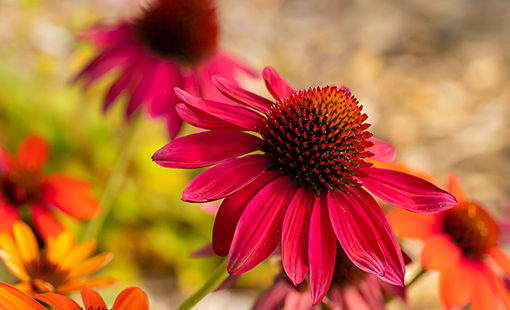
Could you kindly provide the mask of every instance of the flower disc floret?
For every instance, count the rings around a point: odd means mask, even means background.
[[[283,175],[294,175],[299,187],[307,184],[316,192],[326,189],[341,189],[347,186],[362,186],[356,177],[368,176],[362,169],[373,165],[363,159],[374,155],[366,149],[374,144],[367,140],[373,135],[367,130],[371,125],[366,123],[367,115],[361,112],[362,107],[351,93],[343,88],[332,86],[326,86],[301,90],[290,96],[277,101],[266,114],[264,121],[266,131],[261,131],[261,136],[269,144],[264,151],[277,160],[272,168],[280,170]]]

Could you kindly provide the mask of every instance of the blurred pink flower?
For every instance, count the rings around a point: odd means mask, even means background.
[[[151,117],[166,117],[169,134],[172,139],[178,134],[183,122],[174,108],[179,101],[172,88],[179,87],[195,95],[213,99],[220,95],[210,80],[213,73],[222,76],[237,85],[234,77],[239,70],[255,76],[253,72],[228,52],[218,48],[218,24],[216,12],[212,0],[155,0],[144,10],[142,15],[131,20],[123,20],[113,25],[99,25],[82,33],[79,38],[92,40],[100,52],[75,78],[75,80],[83,79],[88,86],[113,69],[120,70],[120,75],[110,88],[104,99],[104,112],[108,109],[123,91],[129,94],[129,102],[127,108],[127,117],[131,116],[143,102],[146,106],[147,111]]]
[[[185,103],[177,105],[177,110],[184,120],[198,127],[211,130],[176,139],[153,154],[153,160],[165,168],[197,168],[215,165],[194,178],[183,192],[183,200],[190,202],[206,202],[224,198],[217,215],[213,231],[213,249],[219,255],[228,257],[227,270],[232,274],[240,274],[250,270],[270,255],[280,242],[284,269],[294,285],[302,282],[309,269],[313,305],[319,303],[327,292],[333,276],[338,241],[347,255],[358,268],[371,273],[392,284],[402,285],[405,271],[400,249],[381,208],[367,190],[383,200],[406,209],[422,213],[434,213],[453,207],[457,202],[452,195],[425,180],[397,171],[375,168],[364,159],[393,160],[395,152],[390,145],[372,138],[362,107],[347,88],[331,86],[296,91],[271,68],[266,68],[263,73],[267,88],[276,101],[271,101],[249,92],[219,77],[214,79],[219,90],[235,102],[223,103],[197,98],[177,88],[176,93]]]

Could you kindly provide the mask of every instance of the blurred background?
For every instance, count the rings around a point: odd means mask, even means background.
[[[499,220],[510,216],[510,69],[510,2],[499,0],[415,0],[407,1],[385,0],[217,0],[222,31],[221,38],[222,46],[235,52],[260,72],[265,65],[273,66],[296,88],[330,85],[346,85],[364,106],[376,138],[391,142],[397,150],[397,159],[430,171],[443,185],[447,173],[453,170],[457,174],[469,198],[485,205]],[[102,195],[121,152],[130,152],[131,160],[123,186],[99,239],[100,250],[114,252],[115,258],[101,273],[119,277],[119,284],[99,292],[112,298],[127,285],[139,285],[150,294],[152,309],[175,309],[183,299],[200,286],[219,262],[218,258],[190,258],[190,252],[210,242],[214,217],[203,211],[201,206],[179,201],[186,184],[200,171],[164,169],[151,162],[150,156],[168,141],[164,123],[143,118],[135,133],[131,148],[121,150],[122,142],[129,133],[129,125],[124,119],[124,100],[105,115],[100,107],[109,79],[105,79],[85,92],[77,85],[70,85],[69,80],[94,55],[94,49],[87,43],[75,41],[76,33],[97,23],[115,22],[118,18],[139,13],[139,0],[80,0],[68,1],[46,0],[0,0],[0,143],[13,152],[24,134],[37,131],[50,141],[52,151],[47,172],[62,171],[92,181],[98,198]],[[233,290],[216,293],[206,298],[196,309],[249,309],[259,291],[269,286],[278,270],[276,262],[268,261],[242,276]],[[437,275],[431,273],[422,278],[410,291],[408,306],[395,300],[389,309],[440,309],[436,296]],[[261,80],[245,80],[246,88],[269,97]],[[405,242],[403,246],[415,260],[419,257],[420,243]],[[63,218],[80,235],[83,226]],[[412,277],[419,267],[411,265],[408,274]],[[193,132],[188,126],[183,134]]]

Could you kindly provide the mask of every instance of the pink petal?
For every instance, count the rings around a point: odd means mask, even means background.
[[[385,302],[384,297],[380,288],[377,283],[378,278],[372,277],[368,277],[365,281],[360,282],[357,286],[360,293],[369,306],[371,310],[385,310]],[[375,283],[371,281],[376,281]]]
[[[232,241],[237,224],[246,207],[253,198],[257,194],[267,185],[281,175],[278,171],[266,171],[250,183],[250,185],[240,190],[225,198],[220,207],[216,216],[213,229],[213,248],[216,254],[220,256],[227,256],[229,252]]]
[[[77,39],[80,40],[92,40],[94,44],[97,48],[103,49],[110,46],[128,41],[131,41],[132,35],[132,30],[131,25],[127,22],[124,21],[120,23],[115,25],[98,25],[86,30],[79,33]]]
[[[269,111],[270,107],[274,104],[273,102],[243,89],[228,81],[224,78],[220,76],[213,76],[213,81],[216,86],[222,94],[231,99],[246,106],[253,108],[259,111],[264,112]]]
[[[231,130],[244,131],[245,128],[231,124],[218,118],[206,113],[201,110],[185,104],[181,103],[176,105],[176,110],[179,115],[183,120],[192,125],[201,128],[205,129],[218,130]]]
[[[241,132],[228,130],[214,130],[190,135],[176,139],[155,152],[152,158],[156,163],[164,167],[173,168],[198,168],[216,164],[259,149],[264,142],[256,136]]]
[[[165,114],[169,111],[175,109],[175,105],[180,102],[173,89],[175,87],[183,87],[184,83],[184,79],[177,65],[170,62],[163,63],[159,63],[153,72],[154,76],[152,84],[147,92],[146,99],[148,106],[148,111],[151,116],[154,117],[160,116]]]
[[[405,269],[402,254],[397,242],[381,209],[372,197],[362,189],[348,188],[344,192],[337,190],[328,192],[328,202],[329,212],[334,231],[342,247],[349,258],[356,266],[367,272],[373,273],[389,283],[397,285],[403,285]]]
[[[344,291],[344,295],[345,301],[347,305],[347,309],[366,310],[375,310],[371,308],[370,307],[355,286],[349,286],[351,287],[347,287]]]
[[[369,148],[369,151],[373,153],[375,155],[371,157],[371,158],[375,160],[386,162],[390,162],[395,160],[396,154],[395,149],[388,143],[371,137],[371,138],[367,139],[375,144],[373,146]]]
[[[182,127],[183,121],[178,114],[175,108],[176,107],[171,106],[167,111],[165,116],[170,140],[174,140],[176,138],[180,131]]]
[[[265,128],[262,116],[243,108],[229,105],[214,101],[201,99],[193,96],[176,87],[175,91],[178,97],[182,99],[185,103],[211,115],[224,121],[248,130],[254,131]]]
[[[337,243],[333,229],[329,218],[328,209],[328,202],[326,196],[322,195],[317,197],[314,204],[313,209],[310,226],[309,242],[308,246],[310,270],[310,288],[313,306],[321,302],[330,287],[333,276],[337,247]]]
[[[285,299],[288,293],[295,289],[290,285],[282,281],[278,281],[261,294],[261,295],[257,300],[255,304],[251,310],[279,310],[283,307]]]
[[[315,307],[312,306],[312,302],[309,291],[301,292],[300,292],[296,290],[291,290],[287,295],[285,299],[285,310],[313,310]]]
[[[112,85],[104,99],[103,112],[105,112],[110,108],[112,104],[124,90],[128,89],[129,85],[133,82],[137,62],[135,64],[125,69],[118,79]]]
[[[265,81],[268,90],[276,100],[279,100],[288,97],[297,92],[278,74],[278,73],[274,68],[270,67],[265,67],[263,71],[263,77]]]
[[[314,203],[314,197],[312,192],[307,187],[303,186],[298,191],[292,200],[287,210],[283,224],[282,233],[282,242],[281,247],[283,268],[295,286],[304,280],[309,268],[308,259],[308,245],[310,221]]]
[[[260,76],[259,71],[253,68],[240,59],[235,55],[229,51],[224,49],[220,49],[216,54],[216,56],[211,63],[212,67],[208,69],[214,74],[220,75],[226,78],[230,81],[235,83],[234,74],[222,74],[226,68],[232,68],[235,70],[240,70],[254,78],[259,78]]]
[[[155,69],[158,64],[156,60],[151,58],[146,57],[137,65],[139,68],[139,72],[137,78],[141,79],[140,80],[137,85],[129,85],[134,89],[130,98],[126,112],[127,116],[131,116],[145,99],[147,96],[155,77],[154,74]]]
[[[234,235],[227,262],[227,270],[232,274],[240,274],[249,271],[269,256],[276,248],[280,240],[280,234],[285,213],[296,190],[295,184],[286,176],[274,180],[261,190],[250,202],[240,218]]]
[[[441,189],[429,182],[411,175],[397,171],[384,169],[374,168],[364,168],[364,171],[370,175],[359,179],[369,191],[381,199],[389,203],[410,211],[427,214],[437,213],[448,209],[458,204],[455,197],[449,193]]]
[[[273,160],[269,155],[250,155],[240,158],[235,158],[208,169],[201,173],[190,182],[183,193],[182,200],[188,202],[207,202],[219,199],[231,194],[244,187],[256,178],[269,167]]]
[[[14,222],[20,219],[20,215],[18,209],[14,206],[3,201],[2,197],[0,195],[0,232],[3,232],[12,233],[12,229],[13,225]]]

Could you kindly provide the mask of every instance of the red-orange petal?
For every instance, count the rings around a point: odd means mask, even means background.
[[[48,310],[32,298],[12,286],[2,282],[0,282],[0,308],[4,310]]]
[[[44,240],[46,240],[51,237],[54,238],[64,232],[65,228],[55,218],[53,213],[46,209],[38,205],[32,205],[32,208],[30,208],[30,214],[33,222],[38,232]]]
[[[89,184],[83,181],[61,175],[52,175],[45,178],[43,190],[43,197],[44,201],[60,209],[69,215],[79,220],[89,219],[95,216],[99,209],[99,204],[93,196]]]
[[[54,293],[45,293],[43,294],[38,294],[34,296],[34,298],[43,302],[49,305],[55,309],[58,310],[77,310],[82,308],[75,301],[68,297]]]
[[[57,292],[62,294],[78,290],[83,286],[92,287],[104,287],[115,283],[116,279],[113,277],[96,277],[94,278],[90,278],[85,280],[70,282],[61,285],[56,288]]]
[[[424,267],[429,270],[444,270],[450,268],[459,262],[462,255],[460,248],[454,244],[449,236],[444,234],[437,234],[426,240],[425,245],[422,251],[421,260]]]
[[[488,267],[480,264],[478,268],[474,268],[473,278],[474,285],[470,303],[472,310],[481,310],[498,309],[496,298],[497,288],[493,287],[492,283],[488,279],[491,275],[489,271],[488,272]]]
[[[49,155],[49,146],[46,140],[42,137],[34,134],[31,134],[24,137],[24,138],[20,143],[18,147],[17,156],[18,162],[21,167],[29,171],[36,171],[41,170],[46,163]]]
[[[470,265],[461,263],[450,268],[441,271],[439,279],[439,284],[438,288],[439,292],[439,298],[444,308],[449,309],[460,309],[466,305],[470,298],[474,286]]]
[[[105,309],[107,308],[106,304],[103,299],[98,293],[91,289],[86,286],[82,286],[81,289],[81,294],[85,307],[85,309]]]
[[[388,213],[387,217],[390,224],[396,235],[405,238],[425,240],[426,238],[430,237],[435,230],[437,218],[435,215],[424,214],[420,214],[400,209],[395,209]]]
[[[510,278],[510,260],[507,254],[504,252],[498,247],[492,247],[494,248],[490,248],[487,252],[494,260],[503,271],[504,272],[506,276]]]
[[[149,310],[149,302],[147,296],[143,291],[136,287],[132,287],[124,290],[119,294],[114,303],[112,310],[127,310],[131,309],[144,310]]]
[[[12,230],[13,224],[16,221],[20,218],[18,209],[15,207],[11,205],[6,203],[0,198],[0,231],[3,231],[12,234]]]
[[[456,197],[458,204],[462,204],[461,203],[466,201],[466,196],[464,191],[457,176],[453,173],[449,173],[447,177],[447,191],[449,192]]]

